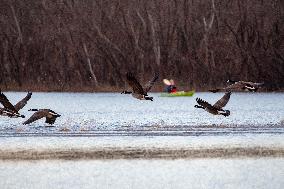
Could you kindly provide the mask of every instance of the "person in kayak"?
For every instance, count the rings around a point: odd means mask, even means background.
[[[174,80],[170,79],[172,80],[164,79],[163,81],[166,86],[165,91],[165,92],[169,93],[173,93],[177,92],[177,87],[175,85]]]

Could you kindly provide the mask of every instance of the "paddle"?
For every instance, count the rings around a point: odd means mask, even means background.
[[[163,79],[163,83],[166,85],[172,85],[170,81],[167,79]]]

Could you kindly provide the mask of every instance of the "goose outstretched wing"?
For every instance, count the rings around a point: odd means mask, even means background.
[[[144,91],[141,85],[137,80],[132,73],[128,73],[127,72],[126,77],[128,83],[132,88],[134,93],[140,94],[144,94]]]
[[[15,108],[10,102],[5,95],[1,92],[0,93],[0,102],[4,107],[5,108],[9,110],[14,112],[18,112]]]
[[[225,86],[225,90],[229,91],[233,90],[237,89],[235,90],[242,89],[245,87],[245,84],[241,82],[237,82],[235,83],[234,83],[226,87]]]
[[[30,118],[23,123],[24,124],[29,124],[35,121],[47,116],[48,115],[48,111],[42,110],[38,110],[40,111],[35,112]]]
[[[245,84],[240,82],[236,82],[232,84],[231,84],[226,87],[222,88],[219,88],[208,90],[214,93],[216,92],[223,91],[227,91],[238,90],[243,89],[245,88]]]
[[[30,98],[31,98],[32,94],[31,92],[27,92],[29,93],[25,96],[27,97],[25,97],[14,106],[17,111],[18,111],[24,107],[27,103]]]
[[[212,105],[206,101],[202,100],[204,99],[196,98],[197,103],[205,108],[213,107],[212,106]]]
[[[225,88],[228,91],[236,89],[254,88],[257,88],[265,84],[263,83],[258,83],[243,81],[239,81],[237,82],[236,82],[232,84]]]
[[[256,83],[252,82],[240,81],[240,83],[243,83],[241,84],[253,87],[259,87],[265,84],[263,83]]]
[[[230,98],[231,92],[226,92],[224,96],[216,102],[216,103],[212,106],[218,109],[223,109],[221,108],[225,107],[228,102]]]
[[[154,84],[158,79],[159,78],[159,74],[155,74],[153,78],[145,85],[144,91],[145,93],[149,92]]]

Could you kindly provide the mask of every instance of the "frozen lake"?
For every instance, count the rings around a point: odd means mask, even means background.
[[[284,93],[233,93],[229,102],[225,108],[231,111],[230,117],[214,116],[200,109],[194,108],[196,96],[202,98],[213,104],[222,97],[224,93],[197,93],[192,97],[183,97],[171,98],[159,97],[159,93],[153,93],[154,101],[141,101],[133,98],[129,95],[124,95],[117,93],[34,93],[31,99],[21,112],[28,118],[33,112],[26,111],[31,108],[49,108],[63,115],[56,120],[55,127],[45,127],[44,119],[33,123],[29,125],[21,125],[25,119],[20,118],[14,119],[10,119],[6,117],[0,117],[0,136],[47,135],[98,135],[102,136],[113,135],[129,135],[141,136],[150,135],[154,136],[169,135],[174,135],[178,136],[187,135],[205,135],[251,133],[278,133],[282,134],[284,131]],[[14,104],[26,95],[26,93],[18,92],[5,92],[10,101]]]

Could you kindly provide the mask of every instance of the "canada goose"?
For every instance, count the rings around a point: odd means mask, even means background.
[[[223,110],[223,106],[224,108],[228,102],[230,98],[231,92],[226,92],[224,96],[216,102],[213,106],[207,102],[199,98],[196,99],[196,100],[199,105],[196,105],[193,107],[197,108],[201,108],[210,113],[214,115],[219,115],[228,116],[230,115],[230,111],[228,110]]]
[[[137,80],[132,73],[127,73],[126,76],[127,81],[130,86],[131,88],[132,86],[132,92],[126,91],[124,91],[120,94],[132,94],[133,97],[142,100],[149,100],[153,101],[153,97],[148,97],[148,94],[147,94],[151,89],[155,82],[158,78],[159,77],[158,74],[154,74],[156,75],[146,84],[144,88],[141,85]]]
[[[11,118],[17,117],[21,117],[23,118],[26,116],[19,114],[19,112],[18,111],[24,107],[27,103],[30,98],[31,98],[32,94],[31,92],[27,92],[29,93],[20,101],[14,106],[13,106],[4,94],[3,94],[0,89],[0,103],[5,107],[0,109],[0,115],[12,117]]]
[[[11,118],[16,118],[20,117],[25,118],[25,116],[18,113],[19,112],[14,112],[10,110],[4,108],[0,108],[0,115],[3,116],[7,116]]]
[[[46,119],[45,123],[52,124],[50,125],[54,124],[55,121],[57,117],[58,117],[62,116],[53,111],[49,109],[31,109],[27,111],[36,111],[30,118],[23,123],[24,124],[29,124],[35,121],[44,117],[46,118]]]
[[[264,83],[258,83],[242,81],[235,81],[229,80],[226,82],[230,85],[229,86],[222,88],[210,90],[208,90],[214,93],[220,91],[224,91],[241,90],[247,90],[252,92],[256,92],[263,84],[264,86]]]

